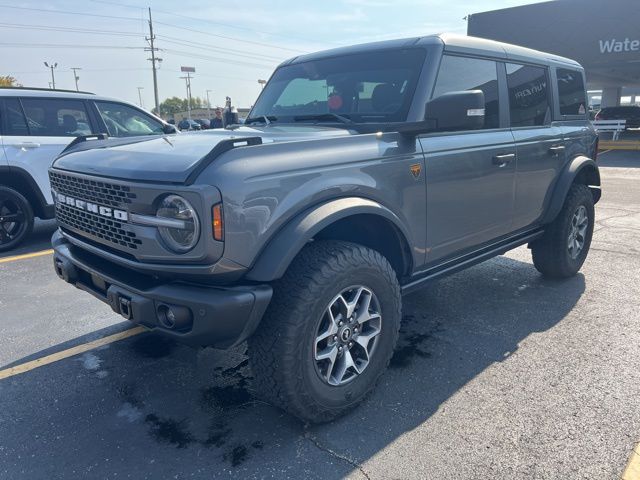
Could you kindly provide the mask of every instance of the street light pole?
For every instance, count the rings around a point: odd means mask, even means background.
[[[137,87],[139,98],[139,103],[141,108],[145,108],[144,107],[141,95],[141,90],[145,89],[143,88],[145,87]]]
[[[54,68],[57,68],[57,62],[50,65],[49,63],[45,62],[44,63],[44,64],[46,67],[51,69],[52,85],[52,89],[54,89],[56,88],[55,83]]]
[[[191,71],[187,71],[187,76],[185,77],[180,77],[180,78],[185,80],[187,93],[187,101],[188,99],[187,108],[188,118],[190,122],[191,120],[191,86],[190,82],[191,78],[190,75]]]
[[[206,90],[207,106],[208,118],[211,119],[210,104],[209,93],[213,91],[211,90]]]
[[[73,71],[75,83],[76,89],[76,91],[79,91],[78,83],[79,77],[77,74],[77,70],[81,70],[81,68],[77,67],[72,67],[71,70]]]

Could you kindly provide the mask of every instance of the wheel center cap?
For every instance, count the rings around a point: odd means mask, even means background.
[[[352,332],[351,328],[347,326],[342,329],[340,333],[340,339],[344,342],[348,342],[351,338],[353,333]]]

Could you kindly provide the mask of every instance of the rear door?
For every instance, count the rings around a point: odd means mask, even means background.
[[[420,141],[426,158],[427,218],[428,263],[434,263],[447,257],[460,254],[505,235],[510,231],[514,205],[515,149],[513,137],[507,123],[504,98],[499,95],[499,66],[494,60],[448,55],[444,55],[432,97],[432,99],[449,92],[471,90],[483,90],[485,97],[485,121],[482,129],[464,132],[443,132],[421,136]]]
[[[516,145],[517,163],[514,219],[513,230],[519,230],[535,224],[542,214],[559,171],[565,162],[565,146],[559,122],[553,122],[550,73],[548,67],[511,63],[506,63],[506,72],[511,126]]]
[[[50,190],[48,170],[54,160],[75,137],[92,133],[85,101],[76,99],[23,97],[6,99],[5,106],[9,119],[9,127],[3,139],[4,147],[9,165],[25,170],[37,183],[48,204],[53,204]]]
[[[560,119],[559,124],[563,136],[565,149],[565,161],[569,161],[579,155],[593,156],[594,144],[595,137],[589,122],[587,114],[587,97],[585,87],[584,73],[580,70],[568,68],[557,68],[552,74],[555,86],[554,92],[558,101],[556,105],[556,118]]]

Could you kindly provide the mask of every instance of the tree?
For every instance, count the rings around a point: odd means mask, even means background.
[[[0,75],[0,86],[5,87],[17,86],[21,86],[23,85],[19,84],[15,78],[9,75],[5,76]]]
[[[188,100],[185,98],[174,97],[165,99],[160,105],[160,109],[163,115],[169,117],[173,116],[177,113],[182,112],[186,112],[188,108]],[[191,102],[191,108],[193,109],[206,107],[206,103],[199,97],[192,97]],[[157,114],[155,107],[152,113]]]

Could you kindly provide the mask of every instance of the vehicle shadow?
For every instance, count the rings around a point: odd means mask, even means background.
[[[36,219],[32,234],[26,239],[24,243],[13,249],[5,252],[0,252],[0,258],[31,253],[52,248],[51,247],[51,238],[57,226],[56,221],[54,220],[42,220]]]
[[[31,459],[15,467],[37,478],[54,470],[61,477],[89,469],[96,478],[118,473],[138,478],[237,476],[243,478],[343,478],[404,434],[425,423],[457,391],[495,363],[506,362],[528,335],[551,329],[566,317],[586,289],[583,275],[561,282],[544,280],[530,264],[504,257],[500,257],[442,280],[404,299],[404,317],[399,343],[387,373],[369,399],[348,416],[328,424],[309,426],[251,396],[252,378],[243,346],[227,352],[189,349],[153,334],[145,334],[0,382],[3,417],[21,420],[4,422],[2,435],[7,454]],[[30,398],[37,387],[37,399]],[[64,442],[50,441],[63,436]]]
[[[612,150],[599,154],[597,163],[599,167],[626,168],[640,168],[640,151],[632,151]]]

